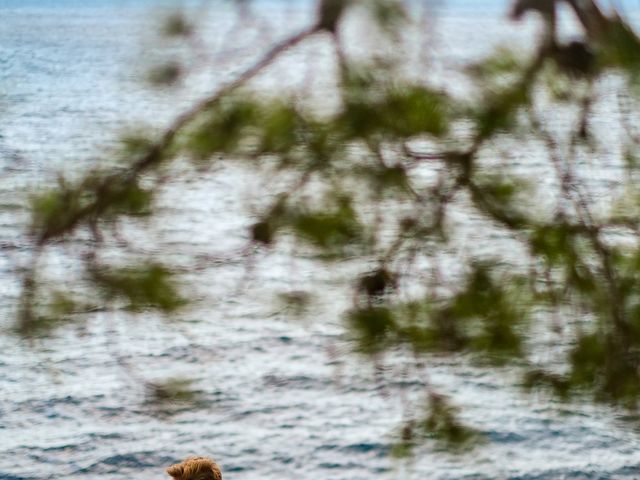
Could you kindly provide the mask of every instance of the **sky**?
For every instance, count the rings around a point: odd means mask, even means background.
[[[65,5],[74,4],[91,6],[99,3],[116,4],[123,4],[123,5],[142,2],[153,4],[153,3],[164,4],[170,3],[181,4],[187,3],[191,0],[93,0],[89,1],[85,0],[0,0],[0,7],[8,6],[13,7],[24,5],[34,6],[41,5]],[[423,1],[439,2],[451,7],[479,8],[498,7],[506,8],[511,4],[513,0],[415,0],[420,2]],[[601,0],[604,5],[616,5],[622,9],[640,9],[640,0]],[[252,0],[255,2],[274,1],[287,2],[306,2],[315,0]],[[209,0],[213,2],[227,3],[231,0]]]
[[[50,10],[55,10],[65,8],[82,9],[86,8],[93,9],[132,8],[136,9],[157,6],[170,6],[201,5],[207,2],[211,4],[228,4],[235,0],[0,0],[0,11],[4,8],[12,9],[31,8]],[[492,15],[502,15],[509,11],[515,0],[407,0],[419,3],[426,2],[443,7],[443,11],[454,12],[474,12]],[[638,16],[640,12],[640,0],[599,0],[604,7],[614,6],[622,13],[628,15],[633,14],[633,24],[637,25]],[[269,4],[310,5],[316,4],[317,0],[251,0],[254,4],[262,5],[267,9]]]

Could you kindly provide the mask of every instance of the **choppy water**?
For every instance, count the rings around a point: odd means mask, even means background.
[[[228,479],[535,479],[589,479],[640,478],[639,434],[605,408],[561,405],[521,395],[514,372],[489,373],[454,359],[432,359],[424,369],[403,369],[404,358],[393,358],[377,369],[349,354],[337,314],[349,301],[341,282],[357,265],[344,264],[329,272],[317,268],[310,257],[291,261],[287,252],[257,255],[249,277],[246,257],[212,258],[208,254],[241,248],[246,211],[259,212],[260,193],[269,189],[238,168],[226,167],[213,172],[188,175],[170,185],[162,198],[169,214],[148,226],[152,234],[142,240],[144,252],[159,254],[193,272],[185,277],[201,301],[173,323],[152,317],[133,321],[125,316],[101,313],[89,317],[87,326],[63,330],[58,336],[36,345],[25,345],[6,335],[0,336],[0,480],[82,477],[87,479],[162,478],[165,466],[191,453],[219,458]],[[81,1],[0,0],[0,91],[4,92],[0,117],[0,238],[3,250],[0,259],[0,313],[8,326],[16,293],[15,266],[24,254],[20,227],[26,191],[47,181],[58,168],[96,163],[117,134],[139,121],[159,126],[194,97],[224,80],[254,55],[261,42],[240,36],[214,73],[199,73],[186,93],[151,93],[140,81],[142,59],[161,53],[148,32],[156,17],[149,12],[153,2],[103,0]],[[391,433],[420,395],[426,378],[457,399],[469,421],[486,434],[487,446],[459,458],[424,447],[410,463],[390,460]],[[442,20],[442,44],[452,61],[475,56],[516,33],[491,14],[479,12],[468,2]],[[122,366],[122,361],[149,380],[178,376],[193,378],[202,400],[194,407],[174,405],[161,409],[145,401],[145,392]],[[313,319],[295,321],[272,301],[275,293],[306,288],[324,292]],[[308,19],[301,5],[290,1],[285,9],[268,4],[270,22],[278,35]],[[302,78],[307,64],[319,61],[303,51],[287,58],[291,79],[264,80],[266,86]],[[214,30],[228,28],[229,12],[221,8],[209,14]],[[63,279],[69,266],[60,258],[55,266]],[[316,47],[321,60],[331,55],[320,43]]]

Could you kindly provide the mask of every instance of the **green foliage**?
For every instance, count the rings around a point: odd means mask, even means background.
[[[482,138],[490,137],[498,132],[512,130],[516,124],[516,116],[520,109],[528,105],[530,98],[530,85],[525,83],[518,83],[509,87],[494,90],[490,90],[485,93],[487,99],[484,104],[478,109],[474,116],[478,136]]]
[[[53,332],[69,323],[69,318],[64,316],[51,316],[42,314],[44,315],[33,315],[21,318],[13,327],[13,333],[23,338],[28,339],[45,338]]]
[[[431,393],[428,398],[427,406],[425,414],[418,418],[407,422],[402,429],[400,442],[395,445],[392,452],[394,456],[402,458],[411,455],[416,444],[421,443],[426,439],[434,440],[439,447],[445,450],[461,453],[471,450],[482,441],[480,434],[476,431],[460,422],[458,418],[459,409],[452,405],[446,397],[442,395]]]
[[[370,0],[367,5],[371,10],[375,22],[386,32],[392,34],[396,34],[401,26],[407,23],[409,19],[406,9],[402,2],[397,0]]]
[[[391,89],[378,114],[386,117],[387,125],[382,124],[382,129],[387,128],[391,135],[402,138],[423,134],[430,134],[436,136],[440,136],[446,133],[448,125],[446,97],[440,92],[435,92],[422,86],[402,85]]]
[[[283,154],[289,152],[295,145],[299,143],[303,127],[303,120],[291,103],[279,102],[263,107],[260,117],[260,124],[261,130],[259,134],[259,151],[265,153],[270,153]]]
[[[581,336],[572,351],[570,356],[572,368],[569,380],[571,386],[579,390],[593,390],[595,399],[618,404],[622,404],[633,409],[637,408],[640,391],[640,379],[637,372],[640,365],[640,359],[637,353],[633,352],[626,353],[625,341],[612,336],[598,333],[594,334]]]
[[[307,165],[312,168],[323,168],[339,147],[332,141],[333,127],[330,121],[320,122],[314,119],[312,115],[300,112],[293,101],[282,99],[259,101],[253,101],[250,96],[230,98],[201,114],[199,118],[193,122],[184,138],[183,147],[196,161],[205,161],[217,154],[232,154],[238,158],[244,158],[253,161],[261,157],[277,157],[282,168],[303,167]]]
[[[525,318],[521,297],[519,305],[512,303],[513,297],[507,290],[508,286],[513,287],[518,281],[510,278],[511,286],[506,280],[495,282],[487,265],[474,264],[461,291],[454,296],[434,313],[430,333],[434,346],[456,350],[461,349],[485,353],[493,360],[500,361],[512,356],[521,356],[523,352],[523,335],[518,329],[523,325]]]
[[[125,134],[120,139],[120,155],[126,160],[128,160],[142,156],[148,153],[153,147],[153,138],[139,131]]]
[[[155,66],[148,71],[148,79],[151,84],[158,86],[170,86],[176,84],[182,77],[184,72],[183,67],[177,60],[172,60]]]
[[[66,234],[68,229],[72,226],[75,217],[79,210],[81,210],[85,204],[86,200],[81,190],[68,186],[67,182],[61,178],[59,181],[59,187],[49,190],[38,195],[33,196],[31,201],[32,221],[32,231],[43,236],[56,236]]]
[[[364,230],[352,205],[352,200],[345,196],[339,196],[336,200],[337,205],[330,209],[316,211],[308,210],[293,210],[287,213],[287,224],[298,238],[304,240],[330,254],[337,254],[347,247],[361,244],[365,239]]]
[[[519,54],[515,51],[504,48],[498,48],[494,53],[480,62],[471,64],[467,67],[467,71],[482,85],[495,85],[505,81],[513,81],[516,76],[521,72],[524,66]]]
[[[343,209],[333,212],[308,212],[296,214],[292,219],[292,227],[297,235],[324,249],[327,249],[335,247],[340,248],[358,241],[361,237],[360,227],[352,211]]]
[[[402,192],[409,193],[410,181],[405,167],[401,164],[390,166],[377,164],[372,166],[365,166],[355,169],[355,173],[370,181],[372,191],[378,194],[387,193],[394,195]]]
[[[408,138],[420,135],[441,136],[446,134],[449,124],[450,107],[448,97],[442,92],[438,92],[422,85],[392,82],[380,77],[380,71],[360,68],[347,71],[343,79],[344,110],[340,118],[340,131],[352,138]]]
[[[31,231],[41,241],[56,237],[63,237],[71,234],[78,225],[79,219],[85,216],[101,214],[112,219],[119,215],[138,216],[150,214],[154,190],[141,188],[136,179],[130,179],[120,173],[115,173],[111,175],[98,172],[91,172],[81,182],[71,183],[60,177],[57,186],[32,197],[31,202]]]
[[[194,33],[194,27],[186,17],[184,13],[178,11],[171,14],[164,20],[164,24],[162,26],[162,33],[169,37],[187,37]]]
[[[110,197],[109,206],[106,210],[105,214],[113,217],[118,215],[137,216],[146,216],[151,213],[154,190],[142,188],[137,182],[124,182],[120,183],[114,182],[110,189],[103,194]]]
[[[549,267],[558,269],[563,275],[564,281],[572,287],[574,293],[589,297],[590,299],[595,300],[597,287],[600,282],[594,275],[585,259],[594,255],[588,248],[584,236],[589,231],[580,226],[570,225],[559,221],[552,225],[544,225],[535,229],[531,235],[530,242],[532,253],[539,256]]]
[[[511,358],[520,357],[524,354],[527,290],[524,280],[512,277],[495,280],[488,265],[474,264],[459,292],[446,299],[427,298],[421,301],[395,305],[374,305],[369,300],[368,305],[351,310],[347,316],[349,326],[355,333],[355,339],[359,350],[368,353],[376,353],[384,350],[395,344],[405,344],[417,353],[436,352],[468,352],[477,354],[494,363],[502,363]],[[380,299],[395,286],[395,276],[386,270],[379,270],[361,277],[358,287],[370,300]]]
[[[36,310],[32,311],[24,312],[14,326],[13,333],[23,338],[35,339],[50,336],[58,329],[66,326],[75,324],[79,322],[79,316],[87,312],[97,310],[96,306],[79,301],[67,292],[59,290],[54,290],[40,295],[39,303]]]
[[[192,405],[200,400],[201,392],[192,388],[193,380],[177,377],[168,379],[166,381],[159,383],[156,382],[147,384],[147,391],[148,401],[158,407],[161,407],[177,403],[180,404]]]
[[[611,22],[602,46],[601,61],[606,66],[611,66],[615,68],[620,68],[629,73],[633,81],[637,81],[640,70],[640,41],[638,37],[628,24],[620,19]]]
[[[371,354],[379,353],[388,347],[392,342],[393,336],[397,330],[397,325],[392,311],[386,307],[370,307],[358,308],[354,309],[347,313],[347,318],[350,329],[354,332],[355,340],[359,350],[364,353]]]
[[[499,175],[476,175],[476,182],[471,188],[471,194],[476,206],[491,218],[511,229],[523,229],[530,223],[525,212],[525,202],[521,199],[526,197],[527,193],[531,190],[529,185],[521,179],[514,179]]]
[[[576,231],[572,226],[559,222],[549,225],[544,225],[536,229],[531,236],[531,247],[534,254],[542,256],[550,266],[567,265],[575,265],[578,260],[578,255],[576,249]]]
[[[513,130],[517,123],[517,114],[529,105],[534,84],[526,79],[532,66],[523,61],[521,56],[510,50],[501,48],[494,54],[480,62],[472,64],[468,69],[469,72],[481,91],[482,99],[475,105],[471,107],[470,117],[475,125],[478,138],[489,138],[498,133]],[[542,69],[546,62],[542,62],[537,68]]]
[[[624,155],[625,166],[629,175],[632,175],[634,171],[636,171],[640,165],[639,160],[635,151],[627,150]]]
[[[258,119],[258,106],[249,99],[241,99],[229,98],[214,108],[202,114],[195,125],[188,134],[185,143],[187,151],[197,160],[206,160],[212,155],[218,153],[234,153],[239,146],[245,134],[253,128]]]
[[[152,263],[134,267],[102,269],[93,272],[93,280],[108,299],[125,299],[128,303],[128,310],[139,311],[154,308],[166,313],[172,312],[185,304],[185,300],[180,296],[172,280],[171,270],[158,264]]]
[[[451,447],[460,448],[474,441],[477,434],[471,429],[463,425],[457,418],[457,409],[448,403],[446,398],[440,395],[432,394],[429,399],[429,413],[419,425],[427,435],[435,438],[444,443],[444,447]]]
[[[571,78],[554,63],[548,63],[544,71],[542,79],[544,83],[545,91],[548,92],[552,99],[557,102],[570,102],[576,100],[576,94],[580,89],[577,81]]]
[[[591,395],[594,401],[620,405],[631,410],[637,410],[640,393],[640,380],[637,373],[640,362],[637,353],[626,353],[627,347],[624,340],[602,332],[579,335],[569,355],[570,371],[563,375],[535,369],[527,374],[524,386],[528,389],[539,387],[547,388],[563,400],[574,398],[584,398],[587,394]]]
[[[558,398],[564,401],[570,400],[570,383],[565,376],[558,374],[549,372],[542,369],[533,369],[525,373],[522,386],[525,390],[529,392],[537,388],[542,388],[551,391]]]
[[[312,300],[312,296],[309,292],[297,290],[296,291],[284,292],[279,294],[278,297],[285,310],[293,316],[297,317],[301,317],[310,311]]]

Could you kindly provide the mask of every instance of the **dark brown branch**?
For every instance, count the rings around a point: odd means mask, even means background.
[[[584,29],[588,38],[593,41],[601,41],[609,32],[614,20],[606,15],[599,6],[595,0],[564,0],[573,10]]]

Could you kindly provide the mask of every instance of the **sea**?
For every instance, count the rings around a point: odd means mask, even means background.
[[[364,267],[358,258],[323,268],[313,255],[290,244],[270,250],[248,247],[247,229],[271,199],[274,180],[235,162],[218,161],[209,167],[185,165],[168,172],[157,206],[161,214],[137,224],[125,222],[115,242],[125,241],[128,258],[157,258],[174,265],[193,304],[174,316],[133,315],[120,311],[96,311],[42,339],[26,341],[13,335],[20,274],[30,257],[27,227],[30,195],[57,182],[61,173],[73,178],[86,170],[111,165],[118,157],[118,138],[131,133],[161,131],[175,116],[252,64],[270,45],[312,22],[313,1],[259,0],[240,2],[213,0],[0,0],[0,361],[0,480],[91,479],[166,479],[165,468],[189,455],[213,456],[222,466],[225,480],[455,480],[640,479],[640,429],[626,412],[590,403],[562,403],[543,394],[524,394],[518,368],[487,369],[463,357],[438,356],[416,359],[401,351],[376,360],[355,352],[340,315],[352,302],[351,278]],[[446,73],[506,45],[526,49],[538,28],[533,20],[514,25],[507,20],[508,3],[497,0],[426,1],[424,25],[414,35],[427,46],[416,57],[416,70],[438,74],[442,84],[451,83]],[[423,411],[426,385],[450,397],[464,421],[482,433],[483,445],[452,453],[431,442],[418,446],[408,459],[391,455],[402,423]],[[329,40],[319,37],[287,54],[254,83],[259,92],[290,92],[313,104],[332,103],[333,54]],[[76,258],[86,250],[88,240],[81,235],[68,244],[53,247],[43,266],[47,285],[63,288],[79,273]],[[200,35],[185,45],[160,34],[163,18],[180,8],[199,28]],[[190,74],[175,87],[150,87],[148,74],[155,66],[178,59]],[[158,402],[147,385],[186,378],[197,395],[184,401]],[[281,298],[310,292],[309,312],[297,312]],[[634,15],[639,6],[630,2],[608,2]],[[351,37],[375,46],[367,31],[356,31]]]

